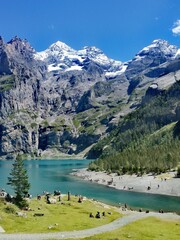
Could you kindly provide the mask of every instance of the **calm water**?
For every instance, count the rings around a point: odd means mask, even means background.
[[[99,200],[109,204],[117,205],[120,203],[127,203],[129,206],[138,208],[142,207],[143,208],[156,210],[163,209],[167,211],[173,211],[180,212],[180,198],[176,197],[172,197],[160,195],[156,195],[139,193],[123,191],[119,191],[115,189],[89,182],[84,181],[68,174],[74,169],[83,168],[87,166],[90,160],[29,160],[25,162],[25,166],[28,172],[29,180],[31,184],[31,188],[30,193],[34,196],[43,193],[43,191],[53,192],[55,190],[59,190],[63,193],[67,193],[69,191],[73,194],[78,194]],[[7,185],[7,178],[9,175],[12,165],[12,161],[0,161],[0,188],[3,188],[12,193],[11,187]]]

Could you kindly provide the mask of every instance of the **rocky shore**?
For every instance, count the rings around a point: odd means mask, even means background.
[[[158,175],[155,176],[151,174],[147,174],[139,177],[136,175],[126,175],[118,176],[118,175],[114,173],[108,174],[105,172],[99,172],[89,171],[86,169],[80,169],[78,170],[73,172],[72,175],[79,177],[87,181],[91,181],[100,184],[106,185],[106,186],[115,188],[119,190],[130,191],[141,192],[155,194],[160,194],[167,195],[176,196],[180,197],[180,178],[176,178],[176,172],[170,172]]]

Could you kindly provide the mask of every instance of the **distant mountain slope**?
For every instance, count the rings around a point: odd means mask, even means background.
[[[125,63],[108,58],[101,50],[94,47],[85,47],[81,50],[75,50],[63,43],[59,41],[53,44],[47,49],[39,53],[34,50],[26,40],[16,37],[6,43],[0,37],[0,156],[7,158],[16,156],[19,153],[32,157],[49,155],[54,156],[65,155],[72,156],[88,152],[91,147],[100,140],[104,139],[118,124],[127,114],[132,112],[151,99],[151,96],[160,95],[180,79],[180,68],[179,49],[163,40],[156,40],[148,46],[144,48],[131,60]],[[100,156],[97,150],[96,156]],[[90,156],[93,150],[87,155]]]
[[[149,93],[145,96],[141,107],[132,113],[128,114],[110,134],[108,137],[100,141],[90,150],[89,155],[90,158],[97,157],[101,158],[90,166],[91,169],[96,169],[118,171],[123,173],[128,172],[151,171],[155,172],[167,170],[177,166],[180,161],[180,103],[179,99],[180,93],[180,81],[179,81],[173,85],[173,86],[157,95],[149,97]]]
[[[140,139],[130,143],[128,147],[124,148],[121,152],[114,154],[110,154],[102,157],[97,160],[89,165],[89,169],[93,170],[115,172],[119,174],[130,173],[130,174],[134,173],[138,174],[149,173],[149,172],[157,174],[168,171],[169,170],[176,169],[180,162],[179,156],[180,154],[180,138],[179,134],[180,130],[180,121],[175,123],[167,125],[159,130],[154,132],[153,134],[149,134]],[[178,135],[176,135],[175,131],[178,131]]]

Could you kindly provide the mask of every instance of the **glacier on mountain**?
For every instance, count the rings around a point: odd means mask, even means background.
[[[48,70],[49,72],[56,71],[81,71],[83,66],[84,62],[89,60],[101,66],[104,70],[110,74],[117,72],[118,75],[122,70],[122,66],[123,66],[122,62],[114,60],[109,58],[99,49],[95,47],[87,47],[87,46],[80,50],[75,50],[70,47],[64,43],[57,41],[56,43],[52,44],[49,48],[44,51],[35,53],[34,56],[36,60],[40,60],[46,62],[48,66]]]
[[[108,58],[101,50],[93,46],[90,47],[86,46],[80,50],[76,50],[70,47],[61,41],[57,41],[44,51],[34,53],[34,59],[43,61],[47,64],[48,68],[48,72],[56,72],[80,71],[84,70],[84,65],[89,61],[93,62],[99,66],[103,69],[106,77],[109,78],[114,78],[122,74],[127,70],[133,66],[135,67],[138,66],[141,62],[146,64],[144,65],[150,64],[152,56],[159,56],[159,64],[169,59],[170,60],[175,59],[180,57],[180,51],[175,45],[170,45],[167,41],[160,39],[156,39],[149,45],[145,47],[136,54],[132,60],[126,63]],[[158,63],[152,63],[156,65]]]

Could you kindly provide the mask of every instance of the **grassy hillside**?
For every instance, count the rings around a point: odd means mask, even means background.
[[[7,233],[20,233],[18,232],[27,233],[55,232],[60,231],[71,231],[75,229],[77,230],[91,228],[106,224],[113,221],[119,217],[121,217],[121,214],[117,212],[115,208],[109,206],[109,209],[105,209],[103,205],[94,201],[84,199],[82,203],[78,203],[78,197],[72,196],[70,201],[67,200],[67,196],[64,196],[61,202],[59,202],[57,197],[57,204],[47,204],[43,196],[40,200],[32,199],[29,204],[30,210],[28,211],[23,210],[19,210],[15,205],[3,202],[5,201],[0,198],[0,226],[2,226]],[[106,216],[101,218],[100,220],[96,218],[90,218],[89,215],[92,212],[95,217],[97,211],[101,212],[110,212],[113,214],[106,214]],[[40,213],[44,214],[44,216],[34,216],[34,214],[38,214]],[[21,216],[16,215],[19,211],[23,215]]]
[[[120,122],[118,127],[110,133],[108,137],[104,139],[94,146],[90,152],[88,157],[92,158],[100,157],[95,162],[90,164],[90,170],[104,170],[122,173],[130,172],[148,172],[152,171],[158,173],[176,167],[180,161],[180,120],[180,107],[179,103],[180,89],[180,82],[178,82],[169,89],[157,95],[157,96],[145,98],[140,108],[129,114]]]

